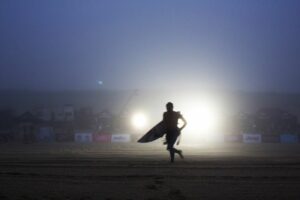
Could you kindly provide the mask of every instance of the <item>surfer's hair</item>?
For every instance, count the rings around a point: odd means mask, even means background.
[[[172,110],[173,108],[173,103],[172,102],[168,102],[166,105],[167,110]]]

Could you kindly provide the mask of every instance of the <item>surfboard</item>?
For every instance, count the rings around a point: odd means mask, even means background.
[[[151,142],[159,138],[163,137],[164,133],[165,135],[166,130],[165,126],[162,120],[161,122],[160,122],[152,128],[137,141],[140,143],[144,143]]]

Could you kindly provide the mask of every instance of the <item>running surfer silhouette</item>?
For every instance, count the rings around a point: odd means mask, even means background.
[[[183,157],[182,150],[179,150],[173,147],[177,139],[180,135],[181,130],[185,127],[187,123],[183,116],[180,113],[180,112],[173,111],[174,105],[173,107],[173,103],[169,102],[166,105],[166,107],[167,111],[163,113],[163,121],[165,125],[166,129],[166,138],[167,150],[169,151],[170,155],[170,160],[173,164],[175,155],[176,152],[183,160]],[[183,124],[179,129],[178,125],[178,121],[180,118],[183,122]],[[178,141],[177,146],[179,143]]]

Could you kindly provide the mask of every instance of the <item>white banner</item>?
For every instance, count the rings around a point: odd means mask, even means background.
[[[131,136],[128,134],[112,134],[111,142],[116,143],[126,143],[131,141]]]
[[[244,133],[243,136],[243,142],[248,144],[257,143],[261,143],[262,138],[261,135],[262,134],[260,134]]]

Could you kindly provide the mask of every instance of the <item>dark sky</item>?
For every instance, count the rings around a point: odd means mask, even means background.
[[[197,0],[193,1],[185,0],[116,0],[98,1],[28,0],[0,0],[0,88],[29,89],[94,89],[98,87],[97,81],[102,80],[104,88],[177,88],[210,87],[260,91],[287,91],[300,92],[300,0],[282,0],[218,0]]]

